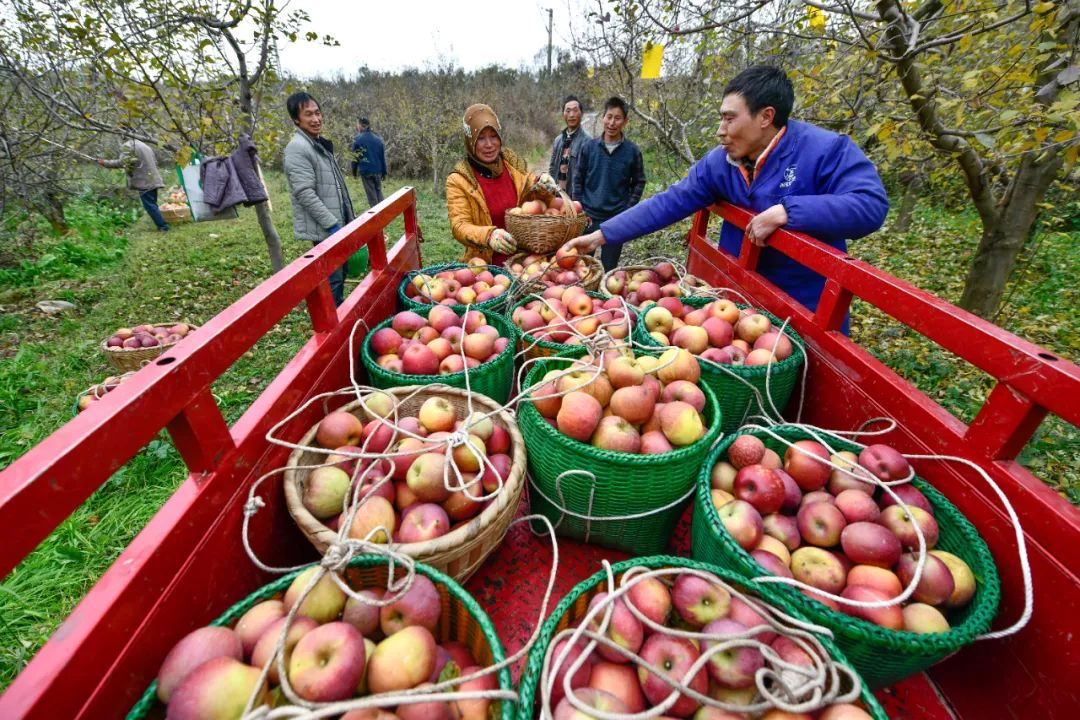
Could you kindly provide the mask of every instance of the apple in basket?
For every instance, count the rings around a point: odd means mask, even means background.
[[[602,331],[614,339],[621,340],[629,336],[631,328],[631,318],[623,302],[617,299],[604,300],[593,298],[579,286],[552,285],[540,296],[531,296],[524,303],[517,306],[511,315],[511,319],[528,337],[526,344],[538,340],[562,344],[581,344]]]
[[[175,343],[187,336],[193,330],[188,323],[176,323],[172,324],[155,326],[145,324],[119,328],[105,340],[105,345],[107,350],[137,349]]]
[[[480,258],[472,258],[466,267],[442,270],[432,273],[418,272],[405,287],[405,295],[418,303],[436,305],[467,305],[488,301],[505,293],[512,284],[512,279],[502,271],[493,272]]]
[[[433,375],[454,373],[492,361],[501,355],[509,345],[509,338],[500,337],[497,327],[489,324],[487,315],[479,311],[472,310],[460,316],[447,306],[437,305],[430,310],[427,318],[411,311],[403,311],[396,314],[388,327],[381,328],[373,333],[369,344],[376,364],[390,371],[410,375]]]

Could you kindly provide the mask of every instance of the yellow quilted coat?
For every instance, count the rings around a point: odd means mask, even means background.
[[[495,252],[487,245],[488,236],[495,228],[485,199],[469,163],[465,160],[460,160],[446,179],[446,203],[453,237],[465,246],[462,262],[474,257],[479,257],[490,263]],[[504,148],[502,152],[505,171],[510,173],[517,191],[519,205],[530,196],[529,190],[538,179],[527,170],[525,161],[511,151]]]

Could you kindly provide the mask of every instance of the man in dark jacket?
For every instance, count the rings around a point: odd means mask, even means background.
[[[593,228],[635,205],[640,201],[646,182],[642,154],[634,143],[625,139],[624,131],[628,118],[628,106],[622,98],[612,97],[606,102],[603,120],[604,131],[602,136],[583,144],[571,196],[581,202]],[[601,247],[601,260],[606,271],[617,266],[621,252],[621,245],[613,243]]]
[[[721,143],[691,167],[686,178],[631,209],[602,223],[598,230],[567,243],[582,252],[623,243],[665,227],[715,203],[725,201],[757,212],[745,232],[752,243],[763,247],[777,227],[806,233],[844,252],[847,240],[865,236],[881,228],[889,208],[885,190],[874,166],[850,138],[806,123],[788,120],[795,99],[790,80],[780,69],[757,65],[740,73],[724,90],[718,134]],[[767,248],[761,252],[757,271],[808,308],[816,309],[825,278],[779,252]],[[744,232],[729,223],[724,223],[718,245],[733,256],[739,254]]]
[[[567,127],[555,138],[549,164],[549,173],[563,191],[571,194],[581,149],[591,138],[581,125],[583,110],[579,99],[571,94],[564,99],[562,114]]]
[[[332,235],[355,218],[354,212],[345,181],[333,152],[333,143],[321,136],[322,116],[318,102],[306,92],[296,92],[286,100],[287,109],[297,129],[284,151],[283,164],[292,202],[294,233],[295,238],[317,244]],[[330,274],[329,281],[335,303],[341,305],[344,293],[344,265]]]
[[[370,129],[370,121],[366,118],[360,118],[357,124],[358,133],[355,137],[351,147],[354,153],[353,170],[354,177],[359,176],[362,181],[369,204],[372,207],[384,199],[381,186],[387,171],[385,157],[385,150],[383,140]]]

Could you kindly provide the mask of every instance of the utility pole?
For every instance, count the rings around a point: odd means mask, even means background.
[[[547,73],[550,78],[552,71],[552,33],[553,11],[551,8],[547,9],[548,17],[548,24],[547,29],[548,35],[547,58]]]

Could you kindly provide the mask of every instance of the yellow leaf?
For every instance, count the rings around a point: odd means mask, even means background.
[[[1056,143],[1064,142],[1071,139],[1075,135],[1075,131],[1071,130],[1062,130],[1056,134],[1052,137],[1052,141]]]
[[[1055,9],[1056,5],[1052,2],[1040,2],[1032,7],[1032,9],[1035,13],[1040,15],[1048,13]]]
[[[1035,129],[1033,134],[1037,141],[1041,142],[1046,139],[1049,134],[1049,128],[1041,127]]]
[[[814,29],[822,30],[826,28],[827,24],[826,12],[819,8],[811,6],[806,7],[810,27]]]
[[[664,46],[656,44],[648,44],[643,52],[641,79],[659,79],[663,56]]]

